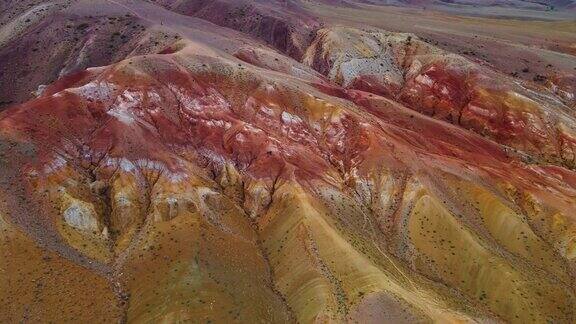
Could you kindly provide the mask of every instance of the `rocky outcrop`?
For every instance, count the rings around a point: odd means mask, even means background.
[[[390,33],[380,30],[363,30],[345,27],[335,27],[321,30],[305,55],[304,62],[345,88],[365,91],[398,101],[417,111],[473,131],[528,155],[531,159],[539,163],[552,163],[574,168],[574,145],[575,131],[573,127],[575,117],[571,109],[552,94],[540,94],[515,80],[476,64],[461,56],[445,52],[409,34]]]

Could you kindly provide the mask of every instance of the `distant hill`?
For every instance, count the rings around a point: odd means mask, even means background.
[[[568,9],[572,10],[576,8],[576,1],[570,0],[553,0],[549,1],[529,0],[325,0],[325,2],[336,2],[359,3],[369,4],[388,5],[413,6],[459,6],[482,7],[497,7],[512,8],[530,10],[539,10],[543,11],[564,9]]]

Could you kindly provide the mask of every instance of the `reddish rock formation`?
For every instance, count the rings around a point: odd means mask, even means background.
[[[295,29],[294,14],[306,9],[298,2],[254,2],[233,25],[217,19],[217,11],[237,10],[237,2],[161,2],[165,7],[244,31],[246,35],[143,2],[94,2],[90,6],[80,0],[71,7],[75,13],[85,10],[127,11],[150,23],[146,33],[165,28],[180,36],[141,53],[122,54],[108,64],[71,73],[45,87],[38,97],[0,112],[0,288],[0,322],[99,321],[126,322],[182,321],[303,323],[320,322],[546,322],[571,323],[575,320],[576,186],[572,152],[573,116],[560,98],[458,56],[429,45],[413,35],[340,26],[321,29],[306,47],[301,63],[297,60],[303,47],[276,42],[267,23],[251,25],[269,5],[278,10],[270,16]],[[133,37],[141,45],[146,35]],[[260,25],[262,30],[245,30]]]

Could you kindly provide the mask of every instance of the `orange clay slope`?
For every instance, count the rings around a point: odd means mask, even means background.
[[[51,84],[39,97],[0,113],[0,322],[155,322],[384,323],[541,322],[572,323],[576,320],[574,282],[576,251],[576,178],[568,153],[574,117],[552,93],[533,93],[494,71],[482,70],[461,57],[444,53],[411,36],[338,27],[319,30],[303,56],[304,65],[254,40],[211,25],[212,38],[191,32],[157,54],[136,55],[111,65],[83,70]],[[389,56],[367,55],[387,45],[391,41]],[[339,37],[349,37],[354,49],[344,48]],[[390,66],[390,72],[373,72],[382,64]]]

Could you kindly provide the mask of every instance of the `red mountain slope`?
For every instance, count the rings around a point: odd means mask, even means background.
[[[573,146],[574,115],[562,98],[540,86],[516,79],[426,43],[414,35],[347,26],[317,25],[307,39],[292,18],[300,11],[313,17],[300,2],[253,2],[247,12],[255,21],[222,22],[204,10],[230,10],[235,2],[162,2],[163,6],[141,1],[76,3],[65,8],[76,15],[83,10],[118,15],[128,10],[133,18],[148,21],[144,31],[128,36],[131,42],[152,46],[102,59],[113,63],[85,69],[82,63],[26,103],[13,104],[0,115],[0,322],[242,322],[302,323],[533,322],[571,323],[575,320],[574,263],[576,256],[576,181]],[[282,34],[298,43],[277,43],[267,19],[277,19],[290,28]],[[178,36],[155,45],[149,36],[157,32]],[[279,11],[266,18],[261,15],[268,5]],[[10,44],[34,38],[27,31]],[[48,79],[44,69],[30,75]],[[72,59],[76,52],[66,52],[59,57]],[[1,48],[7,54],[13,46]]]

